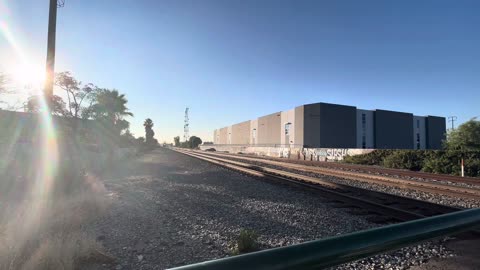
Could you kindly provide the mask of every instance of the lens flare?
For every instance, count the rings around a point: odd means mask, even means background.
[[[20,59],[22,63],[27,63],[27,59],[23,51],[19,45],[16,41],[7,23],[2,21],[0,21],[0,32],[6,40],[10,45],[16,54]]]
[[[42,95],[40,99],[41,107],[42,109],[40,113],[41,117],[41,151],[41,155],[39,167],[43,169],[41,169],[40,181],[37,182],[41,184],[40,188],[43,199],[48,199],[48,194],[52,187],[56,174],[58,166],[58,148],[57,141],[54,124],[51,116],[48,112],[46,102]]]
[[[8,68],[8,72],[14,84],[18,85],[17,89],[25,88],[30,89],[41,90],[42,87],[45,81],[45,69],[40,65],[35,65],[29,60],[24,51],[19,44],[15,38],[10,28],[6,22],[0,21],[0,33],[12,48],[16,56],[17,62],[9,64]]]
[[[41,109],[39,114],[29,114],[14,120],[18,121],[14,126],[19,129],[10,140],[6,149],[9,153],[28,145],[29,149],[28,158],[33,160],[28,166],[21,168],[30,179],[33,182],[28,191],[31,200],[32,210],[30,214],[24,221],[26,226],[35,226],[36,222],[42,217],[43,211],[49,204],[52,199],[51,196],[57,174],[59,158],[59,152],[56,133],[55,124],[49,111],[44,96],[40,95],[39,101]],[[22,86],[31,85],[33,89],[41,90],[45,76],[45,73],[41,67],[35,66],[17,41],[11,29],[5,20],[0,20],[0,38],[4,38],[12,49],[15,55],[16,61],[9,69],[14,81]],[[24,133],[27,129],[27,137],[20,133]],[[25,122],[29,122],[29,124],[22,125]],[[23,140],[27,139],[27,145]],[[25,121],[29,119],[33,121]]]

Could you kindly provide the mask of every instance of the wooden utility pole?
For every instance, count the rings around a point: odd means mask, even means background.
[[[47,50],[46,69],[45,93],[45,96],[48,108],[50,110],[53,93],[54,76],[55,54],[56,30],[57,8],[57,0],[50,0],[49,11],[48,36]]]

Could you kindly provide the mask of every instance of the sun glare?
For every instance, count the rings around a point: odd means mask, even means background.
[[[10,27],[6,22],[0,20],[0,37],[3,37],[9,44],[14,53],[14,57],[10,61],[9,65],[6,63],[2,63],[7,66],[5,71],[9,76],[13,83],[19,88],[38,89],[42,89],[45,79],[45,67],[40,65],[33,64],[28,54],[22,49]]]
[[[44,68],[26,64],[22,64],[13,68],[10,73],[14,83],[23,87],[32,88],[36,88],[41,89],[45,80],[45,72]]]

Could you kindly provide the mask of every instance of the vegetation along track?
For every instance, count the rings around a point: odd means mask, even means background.
[[[388,223],[392,221],[405,221],[457,211],[459,208],[451,207],[385,193],[363,189],[346,185],[335,183],[318,178],[293,173],[281,170],[258,166],[228,159],[221,157],[187,150],[175,149],[179,152],[208,162],[263,179],[276,181],[276,182],[304,187],[314,191],[319,192],[325,197],[341,205],[337,207],[350,208],[354,214],[365,215],[378,214],[369,218],[370,221],[381,223]]]
[[[480,185],[480,178],[470,177],[464,177],[452,175],[422,172],[405,170],[400,169],[384,168],[367,165],[350,164],[342,163],[326,162],[322,162],[321,165],[322,166],[338,169],[356,170],[361,171],[368,173],[374,173],[399,176],[406,177],[428,179],[437,180],[455,183],[474,185]]]
[[[405,189],[405,188],[434,194],[438,194],[450,196],[458,198],[463,198],[480,200],[480,188],[473,188],[450,185],[443,183],[410,180],[408,179],[368,173],[353,171],[340,170],[292,163],[260,158],[226,154],[214,153],[208,153],[208,155],[220,156],[226,158],[264,163],[281,167],[315,173],[323,175],[343,178],[349,180],[366,182],[376,184],[381,184]]]

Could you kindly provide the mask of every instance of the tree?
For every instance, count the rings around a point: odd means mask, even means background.
[[[174,143],[175,147],[179,147],[180,145],[180,138],[181,137],[178,136],[174,137]]]
[[[137,143],[136,139],[130,131],[128,128],[122,135],[121,133],[120,140],[120,145],[124,147],[128,147]]]
[[[95,92],[97,88],[95,85],[89,83],[83,86],[81,82],[75,79],[70,72],[67,71],[56,74],[55,81],[55,85],[57,86],[66,92],[68,101],[68,114],[65,115],[76,118],[78,118],[81,116],[81,111],[85,109],[82,107],[82,103],[89,98],[89,96]]]
[[[154,123],[153,122],[150,118],[147,118],[144,122],[145,132],[145,136],[146,144],[149,146],[153,146],[155,142],[154,141],[154,137],[155,133],[153,130]]]
[[[102,89],[97,89],[93,97],[91,106],[82,112],[82,116],[87,119],[92,119],[99,120],[112,127],[119,134],[124,130],[128,129],[129,122],[123,118],[130,116],[134,116],[128,109],[126,105],[128,102],[124,94],[120,94],[118,90]]]
[[[135,140],[141,144],[143,144],[145,142],[145,138],[143,137],[139,137]]]
[[[455,130],[451,130],[448,135],[446,142],[445,140],[445,145],[446,149],[450,150],[454,150],[471,151],[480,150],[480,121],[476,118],[472,118],[472,119],[462,124]]]
[[[189,144],[188,142],[189,147],[193,149],[198,147],[202,142],[202,141],[199,137],[193,136],[191,136],[189,140]]]
[[[44,106],[44,105],[41,104],[45,102],[43,96],[36,95],[28,98],[26,105],[26,110],[27,112],[36,113],[40,112]],[[65,107],[66,107],[66,103],[64,101],[60,96],[54,95],[52,98],[52,108],[53,106],[52,113],[54,115],[60,116],[64,116],[68,113]]]

